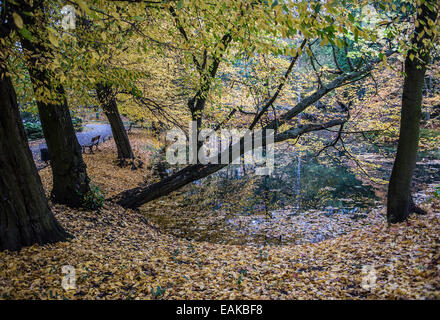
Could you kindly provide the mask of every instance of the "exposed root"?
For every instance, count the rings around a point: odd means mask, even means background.
[[[125,158],[118,158],[118,162],[117,165],[122,168],[130,165],[131,166],[131,170],[137,170],[138,168],[142,168],[144,163],[140,158],[139,155],[136,159],[134,158],[129,159]]]
[[[414,213],[420,215],[427,215],[427,212],[423,209],[417,206],[414,201],[411,195],[410,199],[409,208],[409,213]]]

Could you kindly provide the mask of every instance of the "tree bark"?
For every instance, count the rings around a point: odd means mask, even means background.
[[[50,156],[50,164],[52,169],[53,183],[53,188],[51,193],[51,197],[54,202],[67,205],[73,207],[78,207],[82,205],[84,196],[89,190],[89,179],[87,175],[86,166],[82,157],[82,150],[75,133],[72,122],[69,110],[66,102],[58,105],[38,102],[39,115],[48,149]]]
[[[37,101],[39,115],[44,135],[50,156],[50,164],[52,169],[53,185],[51,197],[54,202],[67,205],[73,207],[78,207],[82,205],[84,196],[89,190],[89,179],[87,175],[86,166],[82,156],[82,150],[76,136],[68,106],[64,96],[64,90],[61,85],[57,89],[59,94],[63,95],[64,101],[59,103],[49,103],[41,101]],[[31,67],[29,72],[33,81],[33,89],[37,89],[35,83],[41,82],[44,79],[48,79],[47,74]]]
[[[0,67],[0,110],[1,114],[0,121],[0,250],[18,250],[22,247],[36,243],[40,244],[51,243],[67,239],[69,236],[55,219],[48,205],[40,179],[30,151],[18,109],[15,92],[9,77],[4,74]]]
[[[118,159],[133,159],[134,155],[123,123],[119,112],[117,106],[115,97],[112,89],[109,85],[105,85],[101,83],[96,86],[98,99],[105,114],[111,126],[113,137],[117,147]]]
[[[409,51],[405,61],[405,77],[403,91],[399,139],[396,157],[393,167],[388,189],[387,206],[387,218],[388,222],[393,223],[404,221],[407,219],[410,213],[420,211],[412,204],[411,191],[411,183],[416,163],[418,149],[421,114],[421,107],[423,96],[423,91],[424,79],[427,65],[430,59],[429,48],[428,43],[432,43],[433,32],[431,35],[424,31],[424,27],[429,25],[428,20],[435,22],[437,18],[437,11],[432,11],[424,4],[419,9],[417,19],[420,24],[416,27],[412,42],[416,48]],[[436,1],[425,1],[434,8],[436,7]],[[421,32],[425,32],[421,37]]]
[[[64,89],[61,85],[56,83],[55,76],[50,74],[44,67],[51,60],[47,56],[48,50],[44,44],[49,40],[35,37],[36,41],[32,42],[25,38],[21,37],[22,48],[26,50],[25,54],[34,92],[38,92],[39,89],[43,88],[49,92],[56,92],[59,99],[47,99],[43,100],[37,97],[37,103],[40,119],[51,160],[50,161],[53,179],[53,187],[51,195],[53,201],[73,207],[77,207],[82,205],[84,196],[89,190],[89,180],[86,170],[86,166],[83,160],[81,147],[78,141],[75,133],[65,95]],[[24,21],[26,25],[31,26],[37,22],[34,17],[26,15],[22,15]]]
[[[130,208],[134,209],[144,204],[169,194],[194,181],[198,180],[216,172],[228,165],[222,164],[211,164],[209,165],[195,164],[186,167],[173,175],[147,187],[139,187],[125,191],[118,195],[114,198],[118,204],[126,208]]]

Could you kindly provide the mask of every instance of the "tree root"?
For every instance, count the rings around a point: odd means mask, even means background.
[[[139,156],[135,159],[135,158],[128,159],[124,158],[119,158],[118,161],[117,165],[122,168],[123,167],[125,167],[129,165],[131,166],[131,170],[137,170],[138,168],[142,168],[144,163],[143,160],[142,162]],[[137,165],[136,163],[137,161]]]
[[[417,206],[414,201],[412,197],[410,197],[409,207],[409,211],[410,213],[414,213],[420,215],[427,215],[427,212],[423,209]]]

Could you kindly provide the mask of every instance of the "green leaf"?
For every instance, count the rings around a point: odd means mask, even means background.
[[[15,25],[20,29],[24,28],[23,27],[23,21],[20,15],[19,15],[15,12],[12,13],[12,14]]]
[[[354,18],[353,14],[349,13],[348,17],[350,22],[353,23],[355,22],[355,16]]]
[[[59,42],[57,37],[56,35],[56,31],[52,28],[48,27],[48,37],[50,42],[53,46],[57,47],[59,46]]]
[[[316,5],[315,10],[314,8],[315,13],[319,13],[321,9],[322,5],[321,3],[320,3]]]
[[[28,29],[27,29],[24,27],[19,30],[19,31],[24,38],[30,41],[33,41],[32,35],[31,34]]]
[[[91,12],[89,8],[86,3],[82,0],[78,0],[76,1],[83,12],[87,14],[90,14]]]

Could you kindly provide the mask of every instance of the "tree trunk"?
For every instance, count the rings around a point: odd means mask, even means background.
[[[139,187],[125,191],[118,195],[114,198],[118,204],[126,208],[137,208],[142,205],[149,202],[171,193],[192,182],[208,176],[227,166],[224,164],[210,164],[206,165],[198,164],[190,165],[173,175],[147,187]]]
[[[44,47],[44,39],[38,39],[39,42],[32,42],[23,37],[21,39],[22,47],[26,50],[25,57],[28,63],[28,67],[34,91],[36,93],[43,88],[49,92],[57,92],[58,100],[45,98],[44,102],[37,96],[37,103],[40,119],[48,149],[50,155],[53,180],[53,187],[51,195],[53,201],[73,207],[77,207],[82,205],[84,196],[89,190],[89,180],[86,170],[86,166],[83,160],[81,147],[77,139],[72,122],[63,86],[56,84],[55,76],[50,74],[48,70],[43,69],[50,59],[46,57],[48,49]],[[35,22],[35,18],[26,15],[22,15],[26,25],[31,25]]]
[[[405,77],[403,90],[399,140],[398,144],[397,153],[389,183],[387,205],[387,218],[388,222],[393,223],[404,221],[408,218],[409,214],[419,210],[412,204],[411,191],[411,184],[413,173],[415,168],[418,149],[421,114],[421,107],[423,95],[423,89],[426,67],[429,62],[429,46],[424,43],[424,41],[432,42],[432,36],[425,32],[422,37],[419,36],[425,27],[430,25],[426,22],[429,20],[435,21],[437,17],[437,11],[432,11],[425,5],[421,5],[417,18],[420,24],[416,27],[412,42],[416,49],[409,51],[405,63]],[[427,1],[434,9],[436,6],[436,1]]]
[[[65,240],[69,236],[58,223],[49,208],[44,192],[27,140],[19,113],[14,89],[8,76],[4,75],[0,69],[0,110],[1,114],[0,121],[0,250],[17,250],[24,246],[31,245],[35,243],[42,244]]]
[[[119,113],[113,91],[111,87],[100,83],[96,88],[99,101],[104,112],[110,124],[114,140],[116,144],[118,155],[118,159],[133,159],[133,152],[123,123]]]
[[[50,162],[52,170],[53,182],[53,188],[51,193],[52,201],[74,207],[78,207],[82,205],[84,196],[89,190],[89,179],[87,175],[86,166],[82,157],[82,150],[75,133],[67,103],[58,104],[50,104],[38,102],[39,115],[50,156]]]

